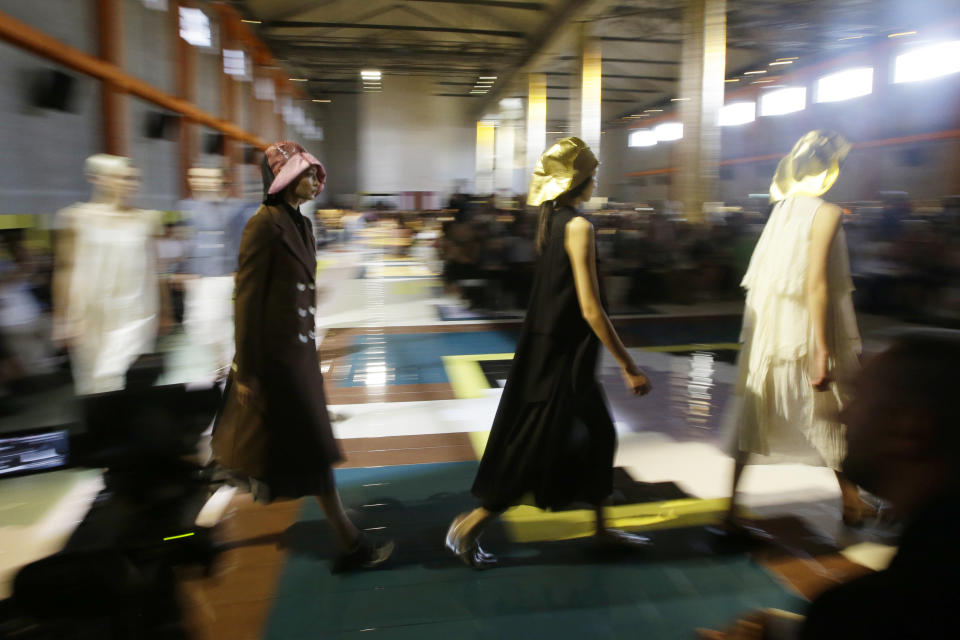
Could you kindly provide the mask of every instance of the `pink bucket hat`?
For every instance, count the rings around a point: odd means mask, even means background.
[[[264,160],[273,176],[267,192],[271,196],[281,191],[290,184],[302,173],[312,166],[317,167],[317,178],[319,185],[317,193],[322,192],[325,185],[326,173],[322,164],[311,154],[298,143],[290,141],[281,141],[270,145],[265,151]]]

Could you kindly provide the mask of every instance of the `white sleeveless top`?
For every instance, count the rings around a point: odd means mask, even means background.
[[[758,242],[741,285],[747,290],[745,317],[741,341],[751,340],[751,359],[754,364],[766,361],[771,363],[804,359],[813,351],[813,330],[806,303],[806,282],[812,226],[817,211],[824,201],[813,196],[793,196],[780,202],[775,206]],[[841,225],[835,235],[829,250],[827,270],[829,296],[827,326],[829,345],[834,356],[849,351],[859,353],[861,346],[851,295],[854,289],[849,266],[849,258],[844,231]]]

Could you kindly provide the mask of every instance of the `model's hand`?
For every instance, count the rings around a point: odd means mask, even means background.
[[[815,391],[827,391],[831,382],[828,369],[829,355],[826,349],[819,348],[815,348],[811,364],[810,377],[810,382]]]
[[[645,395],[651,391],[652,386],[648,377],[640,368],[632,364],[621,370],[624,381],[629,391],[635,395],[640,396]]]
[[[260,395],[260,385],[257,377],[250,377],[242,381],[236,381],[237,398],[242,408],[249,409],[257,406]]]

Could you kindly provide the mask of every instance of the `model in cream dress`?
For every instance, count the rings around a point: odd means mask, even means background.
[[[858,488],[843,475],[839,468],[845,454],[844,426],[839,422],[839,414],[849,397],[849,380],[858,372],[861,344],[851,296],[853,289],[840,208],[819,198],[835,181],[849,146],[838,134],[813,130],[799,140],[790,154],[781,161],[770,192],[776,203],[755,249],[742,284],[747,293],[744,314],[736,391],[738,397],[734,449],[735,464],[731,503],[725,524],[732,530],[743,529],[735,517],[735,492],[746,462],[797,462],[829,467],[835,471],[842,494],[844,523],[858,525],[873,509],[861,501]]]

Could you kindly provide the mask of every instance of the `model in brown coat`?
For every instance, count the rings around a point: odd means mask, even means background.
[[[322,190],[326,175],[320,162],[295,142],[279,142],[266,149],[263,165],[265,200],[245,227],[240,245],[235,298],[235,359],[226,389],[224,404],[214,429],[213,446],[216,462],[251,491],[258,501],[316,496],[342,551],[334,570],[378,566],[387,560],[394,548],[393,542],[375,543],[364,538],[345,513],[336,488],[331,466],[343,459],[333,435],[327,409],[315,338],[315,292],[316,254],[311,223],[298,209]]]

